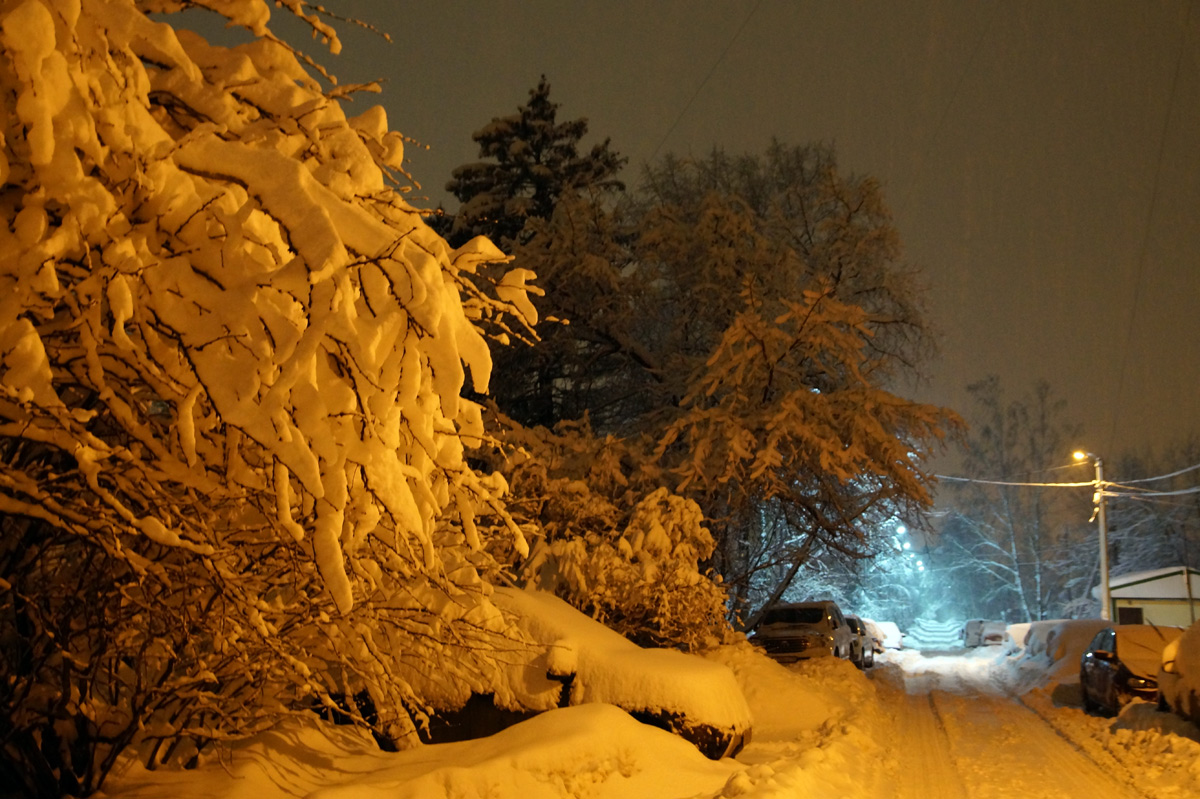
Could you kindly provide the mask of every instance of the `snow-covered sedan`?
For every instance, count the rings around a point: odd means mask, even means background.
[[[1117,625],[1099,630],[1083,654],[1080,663],[1080,685],[1084,709],[1089,712],[1117,713],[1134,698],[1154,702],[1157,698],[1157,676],[1164,648],[1181,636],[1183,629],[1176,627],[1160,627],[1152,625]]]
[[[1171,711],[1184,718],[1200,724],[1200,622],[1195,622],[1183,634],[1164,648],[1158,675],[1158,705],[1160,710]]]

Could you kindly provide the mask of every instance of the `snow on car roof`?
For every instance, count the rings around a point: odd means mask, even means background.
[[[1141,676],[1154,678],[1157,673],[1161,660],[1162,651],[1168,643],[1178,638],[1183,632],[1182,628],[1174,627],[1162,627],[1151,625],[1119,625],[1114,628],[1117,634],[1116,653],[1121,662],[1131,671]]]

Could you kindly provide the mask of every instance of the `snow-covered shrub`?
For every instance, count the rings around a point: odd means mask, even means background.
[[[700,565],[713,553],[714,542],[697,503],[656,486],[638,468],[638,456],[626,443],[614,437],[597,437],[585,423],[562,423],[553,431],[510,426],[505,441],[514,448],[504,468],[511,486],[509,509],[531,543],[529,557],[517,556],[509,549],[497,553],[499,561],[507,563],[520,583],[529,582],[555,594],[642,645],[702,649],[720,641],[729,629],[725,616],[726,595],[718,579]]]
[[[136,3],[131,0],[13,0],[0,4],[0,213],[0,597],[0,705],[14,732],[3,739],[0,780],[33,794],[88,793],[97,787],[123,745],[139,744],[152,764],[187,739],[194,744],[255,731],[304,701],[332,706],[335,693],[367,691],[390,738],[403,737],[430,702],[450,701],[489,681],[488,642],[509,632],[477,573],[488,562],[475,518],[484,511],[517,553],[526,545],[499,505],[504,480],[472,471],[463,453],[484,436],[480,407],[460,397],[468,371],[476,391],[486,391],[491,366],[487,343],[473,321],[486,314],[530,314],[522,273],[501,282],[498,300],[466,292],[466,274],[502,255],[482,238],[452,251],[403,199],[398,181],[403,145],[378,106],[348,119],[338,101],[267,28],[269,10],[262,0]],[[230,50],[144,15],[210,5],[255,37]],[[305,18],[337,53],[336,34],[315,16]]]

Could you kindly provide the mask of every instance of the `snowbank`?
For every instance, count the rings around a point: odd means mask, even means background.
[[[566,796],[593,799],[673,799],[687,797],[737,797],[745,799],[804,796],[877,796],[884,787],[864,764],[886,758],[876,707],[876,686],[851,664],[833,657],[807,661],[785,668],[745,643],[710,652],[693,673],[730,674],[755,726],[755,738],[738,759],[708,760],[685,740],[637,721],[611,704],[588,704],[550,711],[487,738],[425,746],[398,753],[380,752],[368,734],[348,727],[336,727],[317,719],[292,719],[272,731],[205,756],[196,771],[163,769],[151,773],[130,760],[110,779],[102,796],[118,799],[368,799],[559,799]],[[604,651],[596,641],[620,651],[627,647],[585,624],[583,630],[567,630],[576,643],[590,643],[589,651]],[[602,675],[601,658],[584,657],[606,691],[621,683],[633,691],[636,681],[630,676],[617,680]],[[551,614],[536,613],[538,619],[554,618],[555,603],[522,594],[518,599],[551,607]],[[701,696],[689,708],[712,708]],[[664,660],[657,677],[668,676]],[[675,666],[686,659],[670,658]]]
[[[828,657],[805,660],[786,666],[776,663],[751,644],[723,647],[709,654],[708,658],[725,666],[734,674],[750,708],[754,722],[754,741],[785,739],[817,728],[833,719],[840,719],[853,714],[855,707],[874,698],[874,687],[851,662],[838,658]]]
[[[560,799],[565,796],[601,799],[712,795],[740,768],[734,761],[711,762],[678,736],[639,723],[619,709],[603,704],[554,710],[485,739],[426,746],[400,753],[380,752],[368,735],[316,720],[291,722],[237,746],[225,755],[226,764],[210,761],[197,771],[146,771],[136,766],[112,781],[107,795],[116,799],[261,799],[485,799]]]

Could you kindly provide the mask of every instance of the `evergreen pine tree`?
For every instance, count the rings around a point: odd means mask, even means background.
[[[614,177],[626,161],[610,148],[609,138],[582,154],[578,148],[589,127],[585,118],[557,122],[558,104],[549,100],[550,86],[544,75],[529,95],[529,101],[512,115],[493,119],[488,125],[473,134],[482,160],[457,167],[446,187],[461,203],[459,210],[440,224],[452,245],[458,246],[477,235],[484,235],[503,248],[518,240],[527,221],[532,218],[549,220],[560,197],[568,191],[581,189],[622,190],[624,185]]]

